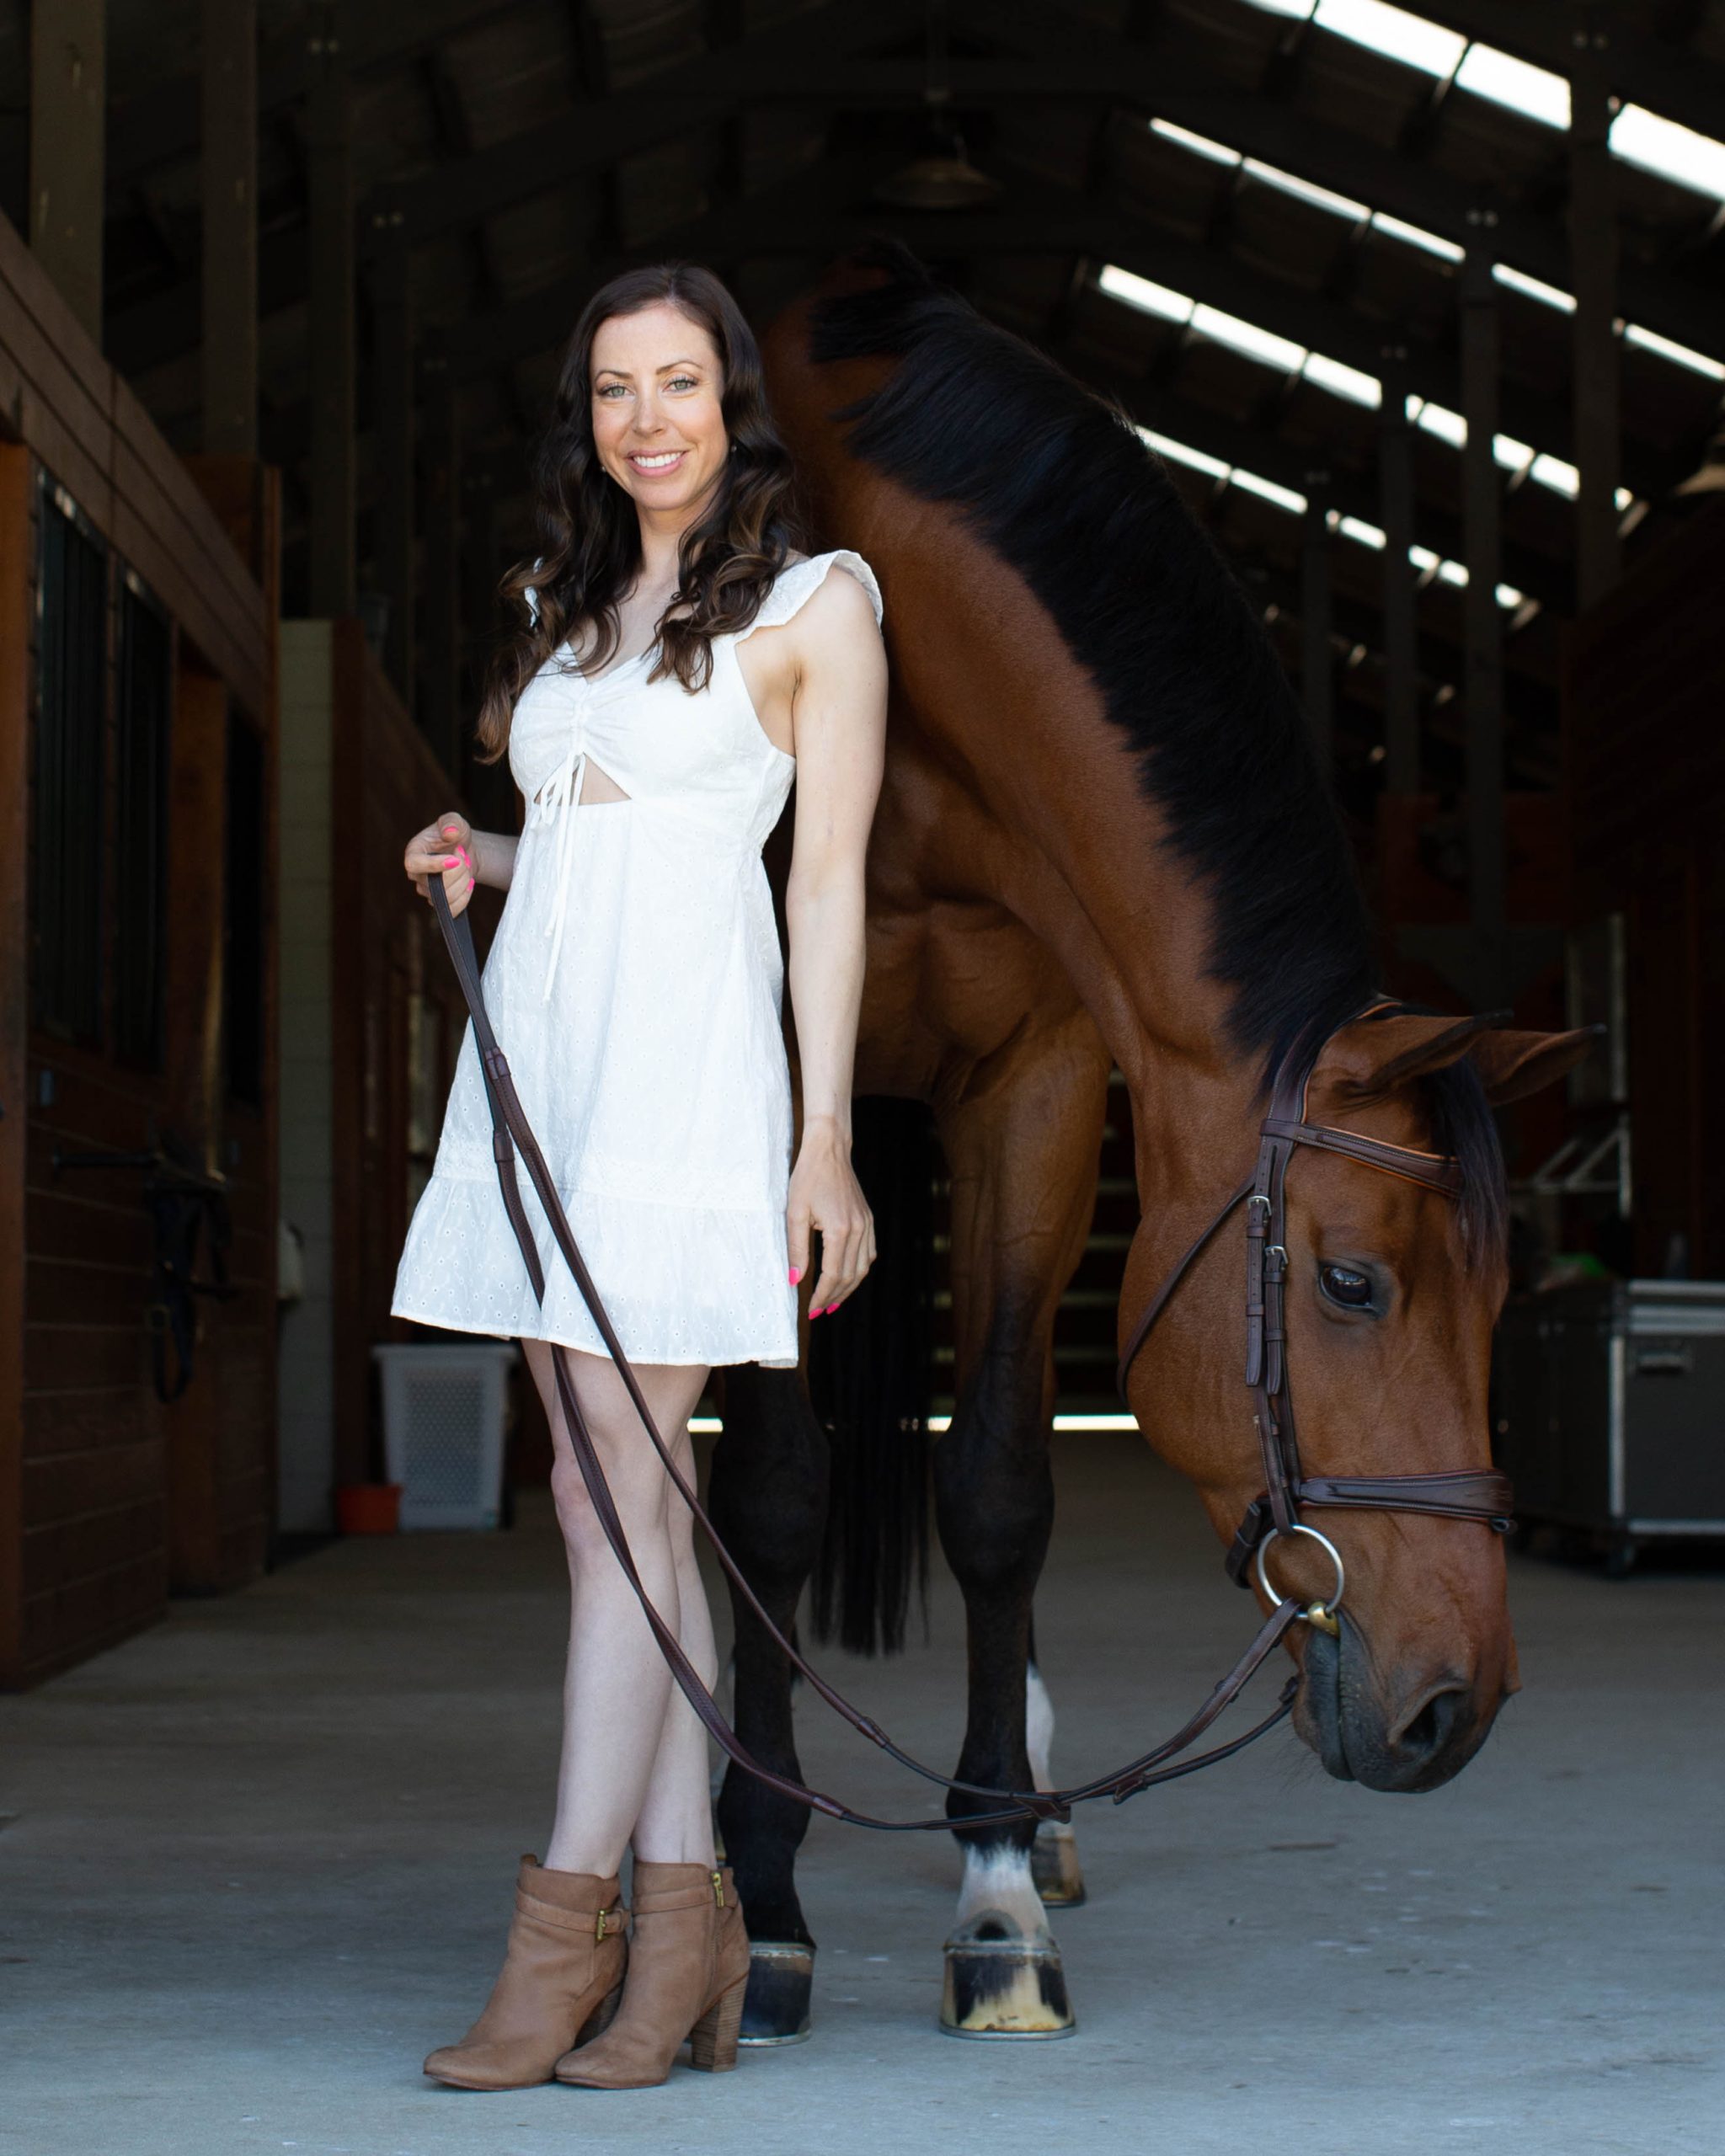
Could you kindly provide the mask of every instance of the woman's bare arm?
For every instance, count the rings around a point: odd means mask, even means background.
[[[786,629],[796,632],[787,658],[796,671],[793,703],[797,774],[793,858],[787,889],[788,980],[795,1019],[801,1076],[803,1128],[788,1204],[788,1234],[793,1268],[807,1270],[811,1227],[822,1231],[822,1264],[809,1307],[818,1315],[850,1295],[875,1255],[873,1219],[850,1163],[852,1085],[864,970],[864,861],[884,766],[887,673],[884,651],[868,596],[849,573],[835,568]]]

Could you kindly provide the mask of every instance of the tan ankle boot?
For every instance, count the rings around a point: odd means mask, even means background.
[[[750,1962],[748,1943],[730,1870],[697,1864],[664,1864],[636,1860],[632,1894],[633,1926],[628,1967],[621,2006],[606,2032],[557,2062],[557,2079],[576,2085],[610,2088],[649,2087],[665,2081],[682,2040],[690,2038],[692,2066],[721,2072],[734,2068]]]
[[[481,2016],[461,2042],[434,2051],[425,2060],[424,2072],[454,2086],[494,2091],[548,2082],[559,2057],[604,2028],[616,2008],[628,1954],[623,1935],[628,1913],[621,1904],[618,1880],[546,1869],[531,1854],[521,1860],[515,1910],[504,1965]]]

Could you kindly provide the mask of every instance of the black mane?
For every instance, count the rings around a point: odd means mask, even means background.
[[[906,248],[884,242],[862,258],[889,272],[884,286],[820,302],[814,312],[809,356],[818,363],[890,355],[900,363],[881,392],[842,411],[847,449],[923,498],[959,507],[980,537],[1025,579],[1100,690],[1106,711],[1135,750],[1143,786],[1167,813],[1172,842],[1210,889],[1215,910],[1210,970],[1235,988],[1230,1022],[1238,1046],[1274,1061],[1311,1023],[1334,1023],[1369,997],[1374,973],[1369,932],[1345,836],[1311,750],[1304,719],[1268,641],[1231,574],[1125,415],[932,279]]]
[[[879,241],[851,258],[886,273],[884,284],[820,301],[812,310],[809,356],[816,364],[887,355],[900,362],[880,392],[836,413],[849,451],[923,499],[950,504],[1035,593],[1134,750],[1144,789],[1167,813],[1171,842],[1210,890],[1215,911],[1209,970],[1232,988],[1229,1027],[1240,1051],[1261,1055],[1266,1075],[1303,1040],[1318,1041],[1371,998],[1376,973],[1371,937],[1348,845],[1300,711],[1265,633],[1233,575],[1122,409],[1088,391],[1022,339],[985,321],[895,241]],[[1466,1062],[1430,1087],[1434,1118],[1477,1177],[1497,1143],[1477,1076]],[[1502,1171],[1472,1186],[1494,1218]]]

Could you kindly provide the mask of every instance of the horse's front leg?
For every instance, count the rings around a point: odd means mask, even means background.
[[[820,1549],[828,1495],[828,1439],[808,1401],[800,1372],[744,1364],[724,1372],[724,1434],[713,1454],[709,1507],[718,1531],[775,1624],[789,1638],[800,1597]],[[809,1820],[804,1806],[770,1790],[734,1764],[726,1771],[717,1807],[718,1831],[735,1879],[750,1941],[751,1970],[740,2040],[746,2044],[792,2043],[809,2034],[814,1948],[795,1888],[795,1860]],[[802,1779],[794,1740],[789,1662],[732,1590],[735,1627],[734,1716],[737,1734],[754,1760],[775,1772]]]
[[[1075,1827],[1069,1822],[1048,1821],[1039,1823],[1032,1851],[1032,1875],[1040,1901],[1046,1906],[1078,1906],[1087,1899]],[[1052,1767],[1055,1717],[1051,1697],[1038,1662],[1033,1629],[1026,1685],[1027,1746],[1033,1785],[1039,1790],[1051,1790],[1059,1786]]]
[[[1076,1011],[1014,1043],[1009,1063],[991,1058],[987,1083],[939,1112],[952,1181],[952,1268],[956,1362],[953,1424],[934,1448],[937,1519],[944,1552],[964,1596],[968,1630],[969,1716],[957,1779],[993,1788],[1033,1787],[1026,1714],[1032,1603],[1051,1530],[1054,1505],[1048,1447],[1054,1397],[1052,1335],[1060,1295],[1079,1262],[1092,1215],[1109,1065],[1089,1018]],[[1024,2037],[1065,2033],[1073,2024],[1059,1951],[1047,1924],[1033,1861],[1036,1830],[1029,1823],[959,1832],[965,1864],[955,1927],[948,1942],[942,2026],[958,2035]],[[989,1803],[953,1792],[947,1808],[955,1824]]]

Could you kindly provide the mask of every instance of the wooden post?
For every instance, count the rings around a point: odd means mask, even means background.
[[[1499,328],[1488,230],[1496,216],[1489,211],[1477,215],[1482,234],[1466,253],[1461,271],[1463,404],[1467,431],[1463,453],[1464,530],[1468,579],[1465,604],[1464,686],[1468,822],[1469,904],[1475,955],[1471,969],[1475,995],[1481,1007],[1496,1008],[1503,999],[1507,981],[1504,947],[1504,792],[1501,615],[1496,595],[1501,575],[1501,488],[1494,451],[1498,407]]]
[[[31,456],[22,446],[0,444],[0,1689],[21,1682],[23,1649],[23,1404],[25,1257],[29,929],[26,874],[28,819],[29,703],[33,552],[30,508]]]
[[[1416,677],[1415,571],[1408,556],[1413,542],[1413,432],[1407,416],[1406,352],[1401,346],[1386,346],[1381,362],[1382,398],[1379,434],[1381,515],[1386,536],[1383,570],[1383,646],[1386,680],[1386,791],[1393,796],[1412,796],[1419,791],[1421,768]]]
[[[313,40],[319,71],[307,98],[310,269],[307,323],[311,408],[308,604],[314,617],[351,614],[355,600],[355,264],[350,88],[336,38],[328,31]]]
[[[409,713],[414,708],[415,542],[415,388],[409,248],[401,242],[389,246],[377,260],[373,282],[375,423],[378,445],[377,574],[389,606],[385,667]]]
[[[1573,291],[1574,455],[1580,478],[1577,510],[1577,596],[1578,610],[1586,611],[1611,589],[1621,575],[1621,555],[1616,494],[1621,475],[1621,355],[1616,326],[1619,243],[1615,180],[1608,139],[1612,112],[1609,86],[1610,43],[1594,7],[1579,9],[1571,72],[1570,230]]]
[[[30,11],[29,240],[33,250],[94,342],[101,344],[106,109],[105,72],[105,0],[37,0]]]
[[[1306,473],[1307,502],[1302,531],[1303,689],[1307,717],[1315,750],[1322,769],[1328,774],[1333,756],[1334,674],[1332,641],[1333,600],[1327,496],[1329,474],[1324,471]]]
[[[223,1171],[225,844],[229,696],[222,680],[185,662],[183,646],[174,714],[167,911],[168,959],[164,1036],[168,1129],[207,1173]],[[161,1412],[167,1449],[168,1577],[172,1592],[209,1592],[220,1580],[222,1458],[225,1404],[209,1367],[212,1342],[199,1350],[206,1368],[179,1400]]]
[[[463,491],[462,579],[465,595],[464,622],[466,661],[462,676],[463,709],[469,727],[476,718],[491,661],[499,641],[505,614],[497,590],[510,560],[500,550],[499,512],[494,490],[489,475],[481,472]],[[491,766],[467,762],[462,785],[474,817],[483,827],[513,830],[520,811],[506,760]]]
[[[202,383],[203,447],[207,453],[255,458],[258,447],[257,143],[256,0],[202,0]]]
[[[463,677],[469,709],[476,712],[502,619],[498,589],[505,564],[499,552],[499,520],[494,491],[488,478],[482,477],[477,484],[464,488],[462,505],[463,526],[462,566],[463,611],[467,660]]]
[[[425,653],[426,669],[425,730],[435,753],[453,780],[460,782],[460,539],[461,534],[460,462],[455,381],[446,359],[435,355],[426,369],[427,498],[425,526]]]

